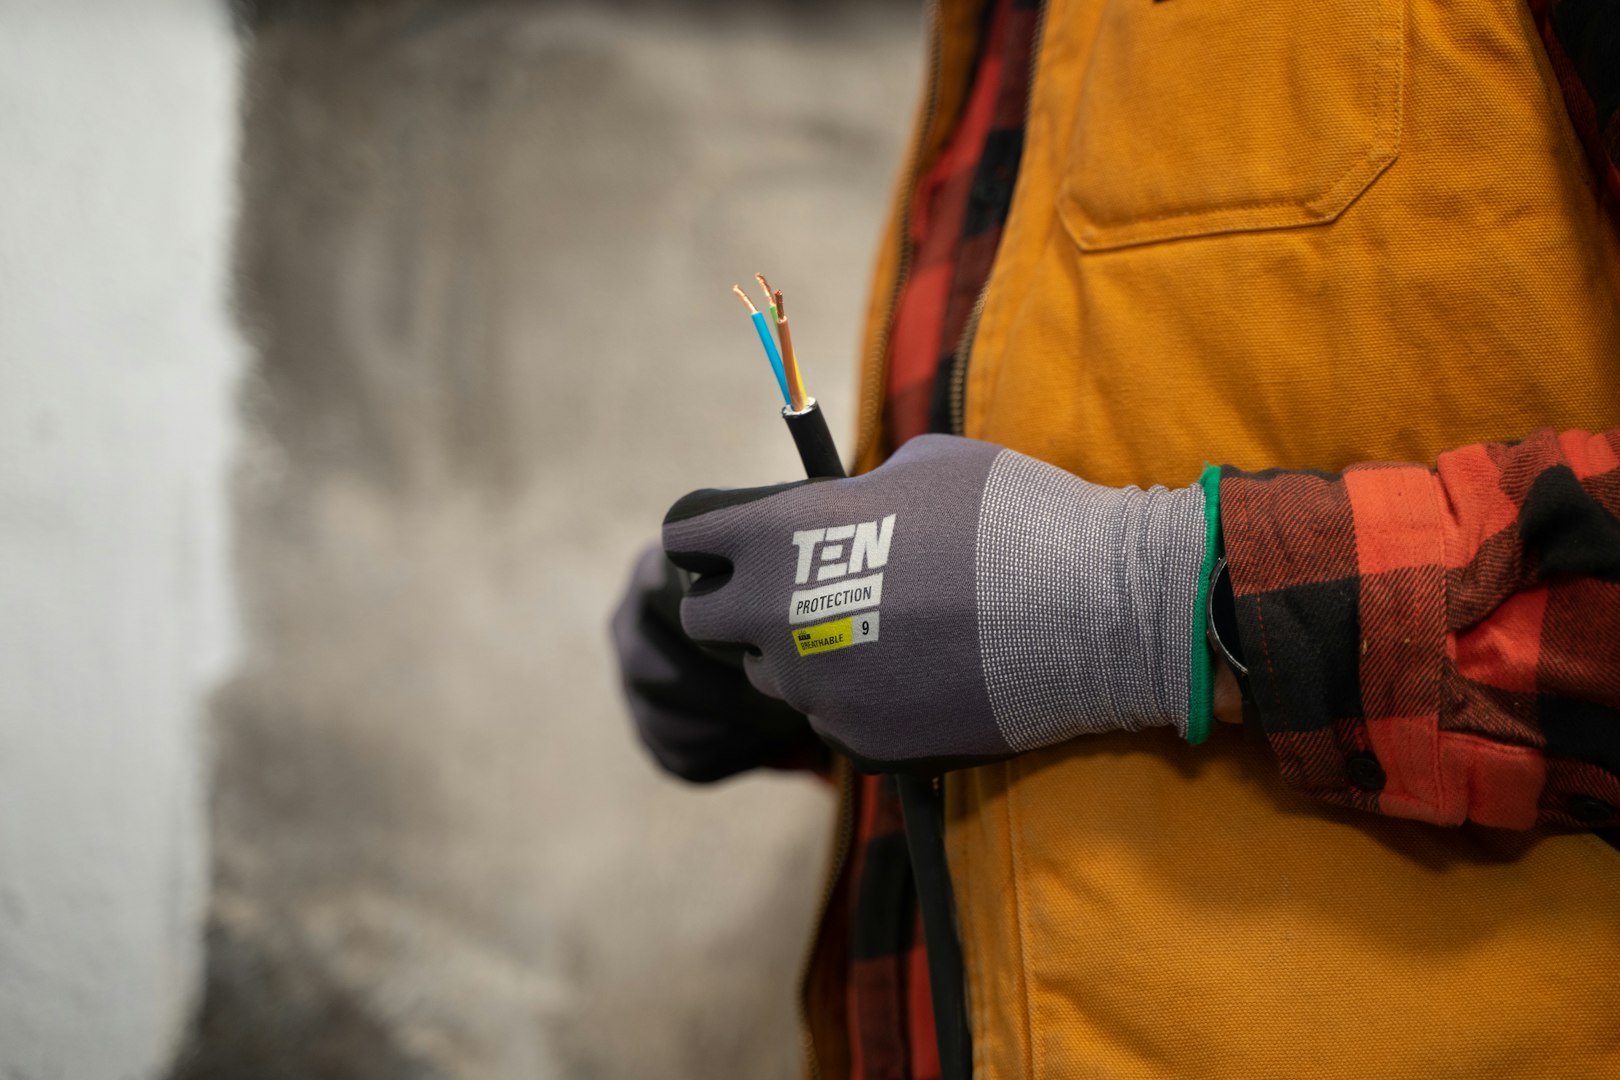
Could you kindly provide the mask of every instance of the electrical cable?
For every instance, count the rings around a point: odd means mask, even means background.
[[[943,795],[934,777],[897,773],[895,781],[920,909],[943,1080],[969,1080],[972,1067],[971,1029],[966,1009],[965,968],[945,850]],[[847,475],[823,414],[815,399],[805,393],[780,293],[772,291],[761,273],[755,276],[765,290],[782,345],[779,352],[765,329],[765,315],[757,309],[738,285],[733,290],[749,308],[786,402],[782,415],[793,438],[808,478],[841,478]]]
[[[792,409],[794,402],[788,386],[781,355],[773,338],[764,314],[760,312],[739,285],[733,285],[733,292],[746,306],[750,312],[754,326],[770,362],[784,401],[785,407]]]
[[[801,411],[806,407],[807,397],[803,384],[801,371],[793,345],[789,323],[782,292],[777,290],[774,294],[778,336],[790,389],[793,393],[795,411]]]

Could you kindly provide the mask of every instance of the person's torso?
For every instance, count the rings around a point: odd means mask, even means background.
[[[1190,483],[1204,463],[1334,469],[1369,458],[1429,461],[1442,449],[1471,441],[1516,438],[1539,426],[1602,429],[1620,421],[1620,245],[1527,11],[1519,0],[1290,0],[1260,7],[1227,0],[1053,0],[1047,7],[1015,197],[960,373],[959,428],[1106,484]],[[1620,1075],[1620,853],[1596,838],[1446,829],[1332,809],[1284,788],[1269,750],[1228,731],[1193,749],[1162,732],[1090,738],[947,778],[950,845],[979,1077]],[[945,111],[973,5],[945,4],[939,15]],[[868,468],[880,453],[881,359],[868,362],[861,457]],[[890,287],[883,280],[873,305],[873,357],[882,358]],[[880,277],[898,272],[897,242],[884,253]]]

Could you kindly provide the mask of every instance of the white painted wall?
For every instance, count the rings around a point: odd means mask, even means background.
[[[234,189],[238,59],[222,1],[210,0],[0,0],[0,1076],[10,1080],[142,1078],[163,1072],[192,1007],[199,974],[206,875],[201,727],[207,694],[233,652],[235,623],[226,575],[226,481],[241,353],[227,310],[228,241]]]

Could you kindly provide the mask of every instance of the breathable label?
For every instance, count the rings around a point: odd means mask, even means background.
[[[790,596],[789,624],[799,624],[879,606],[882,596],[883,573],[879,572],[858,578],[850,578],[814,588],[794,591]]]
[[[801,657],[824,652],[839,650],[850,646],[878,640],[879,632],[879,611],[870,611],[865,613],[807,627],[798,628],[793,631],[795,645]]]

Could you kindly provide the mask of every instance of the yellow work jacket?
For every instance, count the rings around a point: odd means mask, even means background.
[[[1613,209],[1579,143],[1523,0],[1049,0],[1034,67],[1022,163],[999,252],[969,336],[956,404],[961,433],[1013,447],[1105,485],[1190,484],[1206,462],[1335,470],[1370,458],[1426,461],[1455,444],[1517,438],[1538,427],[1602,429],[1620,424],[1620,246]],[[1439,827],[1329,807],[1284,786],[1270,749],[1226,728],[1196,748],[1163,731],[1085,738],[946,778],[947,846],[965,962],[976,1077],[993,1080],[1087,1077],[1620,1077],[1620,853],[1595,837]],[[876,277],[863,379],[859,467],[879,462],[886,345],[913,183],[950,132],[972,71],[983,0],[944,0],[933,14],[929,88]],[[810,1018],[825,1061],[839,1061],[837,1018],[815,1016]]]

